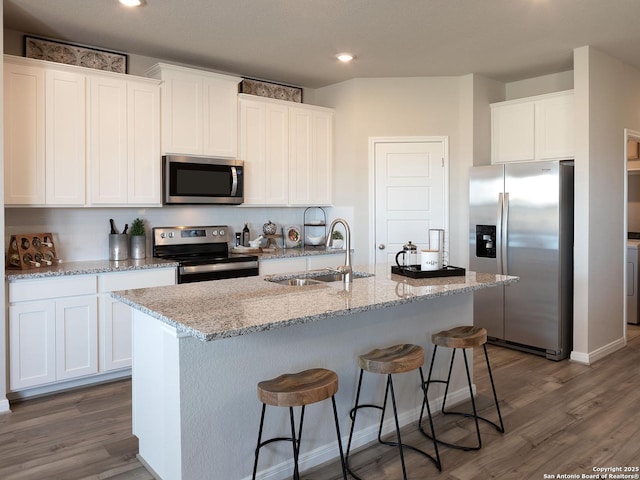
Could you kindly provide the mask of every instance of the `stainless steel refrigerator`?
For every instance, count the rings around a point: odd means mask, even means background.
[[[512,285],[481,290],[474,293],[474,325],[486,327],[490,342],[543,355],[550,359],[559,360],[569,356],[572,345],[573,305],[573,194],[574,174],[573,161],[548,161],[472,167],[470,177],[470,269],[479,272],[499,273],[519,276],[521,281]]]

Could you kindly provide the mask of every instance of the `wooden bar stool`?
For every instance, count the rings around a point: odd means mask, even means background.
[[[336,405],[334,396],[338,389],[338,375],[329,369],[316,368],[293,374],[285,374],[270,380],[259,382],[257,387],[258,399],[263,403],[252,477],[255,480],[256,476],[260,448],[270,443],[278,441],[291,441],[293,446],[294,466],[294,480],[300,480],[298,461],[304,416],[305,406],[331,398],[333,407],[335,425],[337,436],[338,446],[344,479],[347,479]],[[282,407],[289,407],[289,411],[291,430],[291,437],[275,437],[262,442],[262,435],[265,413],[267,405]],[[293,407],[301,407],[298,433],[296,437]]]
[[[432,461],[441,472],[441,464],[434,431],[432,428],[432,436],[435,452],[435,457],[426,452],[402,443],[392,378],[392,374],[404,373],[419,370],[421,386],[424,395],[426,395],[424,378],[422,368],[424,361],[424,350],[420,346],[409,344],[402,344],[380,349],[375,349],[363,355],[359,356],[358,361],[360,369],[359,379],[354,407],[350,410],[351,427],[345,459],[347,470],[355,479],[360,480],[358,476],[354,474],[349,465],[349,456],[356,418],[357,411],[361,408],[373,408],[382,410],[378,434],[378,442],[385,445],[398,447],[402,468],[404,480],[407,478],[403,449],[407,448],[423,455]],[[383,405],[359,404],[360,395],[364,371],[376,374],[388,375]],[[390,394],[396,430],[396,442],[388,442],[382,441],[381,437],[387,401]],[[427,401],[427,411],[431,422],[431,413]]]
[[[486,328],[470,326],[460,326],[431,335],[434,348],[429,373],[424,392],[428,392],[429,383],[442,383],[446,385],[441,411],[443,415],[448,414],[461,415],[468,418],[473,417],[475,422],[477,437],[477,445],[473,446],[458,445],[437,440],[438,443],[454,448],[465,450],[477,450],[481,448],[482,444],[479,424],[478,420],[482,420],[494,426],[498,432],[504,433],[504,426],[500,410],[486,347],[487,337]],[[483,347],[495,404],[499,421],[499,425],[477,414],[468,361],[465,348]],[[445,411],[445,407],[455,356],[457,349],[462,349],[465,365],[470,397],[473,413]],[[447,380],[435,380],[431,379],[436,352],[439,347],[453,348]],[[427,437],[431,439],[432,435],[427,434],[422,428],[422,419],[424,408],[424,403],[420,416],[420,430]],[[434,433],[433,425],[431,421],[431,432]]]

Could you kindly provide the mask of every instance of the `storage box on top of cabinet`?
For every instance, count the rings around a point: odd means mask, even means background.
[[[574,95],[573,90],[559,92],[491,104],[491,164],[510,162],[568,159],[574,158],[575,151],[574,130]]]
[[[212,72],[159,63],[150,68],[146,73],[150,77],[162,80],[162,154],[181,154],[236,158],[238,137],[237,128],[237,102],[238,88],[241,78]]]

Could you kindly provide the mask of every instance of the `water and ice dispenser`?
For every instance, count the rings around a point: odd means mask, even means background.
[[[496,225],[476,225],[476,257],[485,258],[496,258]]]

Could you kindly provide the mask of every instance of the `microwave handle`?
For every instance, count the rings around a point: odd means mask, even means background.
[[[237,169],[234,165],[231,168],[232,179],[231,196],[236,196],[237,192],[238,184],[238,180]]]

